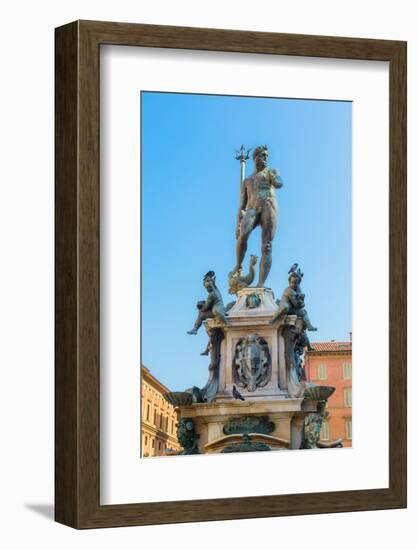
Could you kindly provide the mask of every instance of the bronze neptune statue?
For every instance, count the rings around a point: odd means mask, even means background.
[[[238,269],[240,270],[230,272],[228,277],[229,289],[229,294],[237,294],[238,291],[251,285],[255,277],[255,266],[257,262],[257,256],[251,255],[250,257],[249,270],[248,274],[244,276],[242,273],[242,268]]]
[[[283,182],[276,170],[267,167],[268,155],[268,147],[265,145],[256,147],[252,155],[255,168],[254,173],[241,181],[240,202],[237,219],[236,236],[237,240],[236,253],[236,265],[232,272],[238,272],[241,268],[247,249],[248,240],[252,231],[259,225],[262,232],[262,254],[257,287],[263,287],[271,268],[272,260],[272,243],[276,229],[278,208],[274,190],[283,187]]]

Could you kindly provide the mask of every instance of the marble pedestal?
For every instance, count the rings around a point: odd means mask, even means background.
[[[246,288],[238,292],[237,300],[228,312],[228,325],[222,328],[224,335],[220,350],[220,363],[216,374],[218,385],[214,399],[208,403],[197,403],[180,406],[181,418],[192,420],[198,437],[198,449],[200,453],[222,452],[226,447],[235,446],[244,440],[244,433],[227,434],[227,426],[231,419],[242,419],[242,423],[249,417],[264,417],[273,426],[268,433],[247,433],[252,443],[259,443],[271,449],[299,449],[303,438],[304,419],[307,414],[316,410],[316,403],[303,399],[304,387],[300,386],[299,394],[295,394],[292,387],[289,395],[289,373],[288,356],[283,332],[296,324],[297,316],[287,316],[278,328],[270,324],[277,310],[273,291],[267,288]],[[253,388],[243,385],[236,368],[236,355],[240,345],[249,335],[255,335],[261,339],[269,357],[268,375],[263,378],[262,386]],[[214,318],[205,322],[207,331],[221,327]],[[236,386],[245,401],[236,399],[233,395],[233,386]]]
[[[236,347],[242,339],[251,334],[256,334],[267,342],[271,361],[271,373],[270,378],[266,385],[251,392],[244,388],[238,387],[239,391],[245,399],[257,400],[288,399],[288,388],[285,352],[285,343],[282,335],[283,325],[278,329],[270,324],[276,312],[277,308],[272,290],[267,288],[246,288],[238,292],[237,301],[228,312],[228,326],[223,328],[225,335],[221,348],[221,357],[219,371],[219,387],[216,402],[234,400],[232,392],[233,385],[238,385],[233,373],[233,363],[236,352]],[[209,319],[206,323],[207,328],[213,328],[217,326],[216,320]],[[286,316],[286,324],[295,323],[296,316]]]

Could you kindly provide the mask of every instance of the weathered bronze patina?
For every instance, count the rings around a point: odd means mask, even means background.
[[[248,434],[244,434],[242,438],[242,442],[233,444],[225,447],[221,452],[222,453],[252,452],[266,451],[270,451],[272,449],[264,443],[260,442],[253,442],[251,436]]]
[[[257,256],[251,254],[249,265],[249,271],[247,275],[243,276],[242,271],[242,267],[236,271],[230,272],[228,277],[229,289],[229,294],[237,294],[238,291],[251,285],[255,277],[255,266],[257,262]]]
[[[283,187],[283,182],[276,170],[267,167],[268,155],[268,147],[264,145],[256,147],[253,153],[254,173],[241,182],[240,202],[238,211],[236,233],[237,242],[236,251],[236,265],[232,272],[238,272],[241,268],[247,250],[248,240],[252,231],[259,225],[262,231],[262,254],[257,287],[263,287],[270,271],[272,260],[272,244],[276,229],[278,208],[274,190]]]
[[[324,393],[327,398],[321,399],[317,402],[317,411],[309,414],[305,417],[304,428],[304,435],[301,447],[303,449],[330,448],[338,448],[343,447],[343,440],[340,438],[332,441],[326,442],[320,440],[322,424],[328,413],[326,410],[327,400],[330,395],[334,392],[335,388],[322,386],[316,388],[320,391],[315,393]]]
[[[223,432],[225,435],[250,433],[269,434],[275,430],[275,424],[269,420],[268,416],[236,416],[238,417],[233,417],[227,422],[223,428]]]
[[[205,385],[201,390],[204,402],[209,402],[213,401],[217,393],[219,384],[219,367],[221,355],[220,353],[221,343],[224,337],[224,331],[220,328],[212,328],[209,333],[209,341],[208,350],[210,354],[210,363],[208,368],[209,376]]]
[[[180,454],[186,455],[195,454],[199,454],[198,445],[197,443],[198,439],[198,434],[196,434],[195,427],[193,421],[189,418],[182,418],[179,422],[177,426],[177,437],[178,441],[184,450]]]
[[[290,270],[290,274],[288,279],[289,285],[284,291],[278,305],[278,309],[274,317],[271,321],[271,325],[280,321],[287,315],[297,315],[297,317],[301,317],[303,320],[305,330],[314,331],[318,329],[312,325],[308,316],[307,310],[305,308],[305,295],[301,289],[301,282],[303,274],[299,268],[297,271]],[[309,341],[305,344],[310,348]]]
[[[215,318],[221,325],[227,325],[227,321],[222,296],[215,283],[216,278],[214,271],[210,271],[203,277],[203,283],[208,293],[206,301],[201,301],[197,303],[197,308],[199,312],[193,328],[187,333],[193,335],[197,334],[198,330],[201,326],[203,321],[210,318]]]

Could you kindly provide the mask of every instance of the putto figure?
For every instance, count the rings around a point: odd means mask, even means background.
[[[278,207],[274,190],[283,187],[283,182],[276,170],[267,167],[268,155],[268,147],[264,145],[256,147],[253,153],[253,158],[255,169],[254,173],[241,182],[240,202],[237,219],[236,236],[237,240],[236,255],[236,265],[232,272],[238,272],[241,268],[247,249],[248,239],[253,230],[260,224],[262,232],[262,254],[257,287],[263,287],[271,268],[272,260],[272,242],[276,231]]]
[[[278,305],[278,309],[274,317],[270,323],[274,324],[282,320],[287,315],[296,315],[303,319],[303,330],[314,331],[318,329],[311,324],[307,311],[305,308],[305,295],[301,289],[301,282],[303,275],[299,267],[297,270],[291,268],[289,272],[290,274],[288,279],[289,285],[284,291]]]
[[[199,312],[193,328],[186,334],[196,335],[204,320],[211,318],[215,318],[222,325],[226,325],[227,323],[224,306],[221,294],[215,283],[215,279],[216,277],[214,271],[210,271],[203,277],[203,283],[208,293],[206,301],[199,301],[197,304],[197,308]]]

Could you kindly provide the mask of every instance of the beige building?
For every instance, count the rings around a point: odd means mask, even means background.
[[[151,374],[150,370],[142,365],[141,372],[141,436],[142,440],[141,449],[141,457],[158,456],[163,456],[167,454],[165,450],[169,449],[176,451],[181,450],[176,437],[176,425],[178,421],[178,415],[173,406],[166,401],[163,394],[170,390]]]

